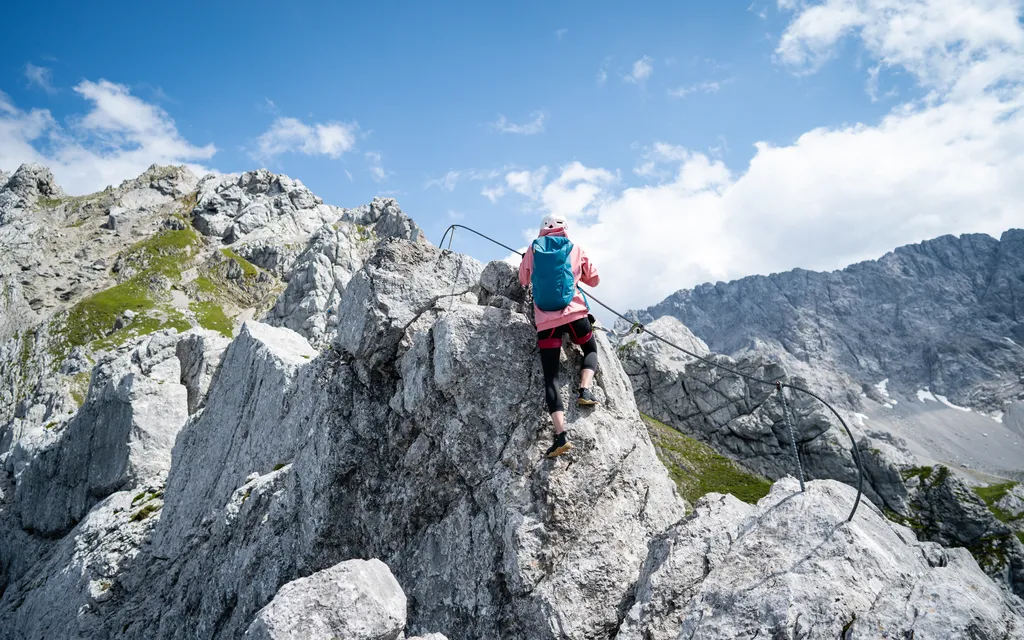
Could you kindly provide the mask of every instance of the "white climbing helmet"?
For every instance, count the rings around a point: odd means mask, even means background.
[[[541,224],[541,230],[550,229],[559,229],[567,230],[568,226],[567,218],[563,215],[559,214],[549,214],[544,217]]]

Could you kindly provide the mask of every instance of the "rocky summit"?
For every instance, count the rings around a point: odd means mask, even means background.
[[[640,360],[598,335],[597,408],[570,407],[566,415],[576,449],[554,461],[543,456],[551,438],[529,301],[511,266],[435,249],[394,200],[380,199],[351,210],[326,205],[297,180],[263,171],[198,178],[182,168],[154,167],[138,178],[90,196],[67,197],[43,167],[24,166],[0,183],[0,380],[0,638],[94,638],[615,639],[777,637],[826,638],[1024,638],[1024,604],[967,550],[942,547],[967,530],[950,522],[924,533],[886,516],[897,499],[879,471],[853,521],[846,523],[855,491],[837,480],[815,479],[800,493],[780,445],[777,408],[714,371],[694,372],[705,384],[687,399],[656,400],[660,372],[638,386]],[[743,500],[706,487],[698,492],[658,457],[669,447],[637,410],[673,418],[664,407],[701,406],[712,388],[724,394],[702,440],[726,452],[766,489]],[[949,514],[965,501],[948,498],[964,490],[941,471],[899,470],[902,504]],[[800,421],[818,428],[803,450],[829,452],[831,462],[807,465],[814,478],[826,478],[825,468],[849,466],[850,448],[829,438],[834,426],[806,405],[793,402]],[[581,354],[565,347],[560,392],[569,399]],[[975,507],[1020,510],[1018,492],[979,496]],[[711,436],[742,416],[749,447]],[[708,453],[690,480],[720,463]],[[692,363],[668,362],[680,376]]]

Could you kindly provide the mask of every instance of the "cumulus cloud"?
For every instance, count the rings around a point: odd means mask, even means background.
[[[652,65],[653,59],[646,55],[634,62],[630,73],[623,77],[625,81],[636,84],[642,84],[653,74],[653,67]]]
[[[64,127],[46,109],[34,108],[26,111],[18,107],[0,91],[0,168],[10,171],[25,162],[39,162],[50,167],[59,183],[70,193],[89,193],[137,176],[152,164],[186,164],[198,173],[207,173],[208,169],[196,163],[211,159],[216,152],[215,145],[196,146],[181,136],[172,118],[160,107],[134,96],[126,86],[103,80],[97,82],[82,81],[73,90],[90,104],[89,109],[82,115],[71,117]]]
[[[308,125],[300,120],[292,117],[279,117],[272,124],[270,128],[258,137],[255,150],[251,154],[253,159],[263,162],[267,162],[284,153],[301,153],[307,155],[323,155],[336,159],[355,147],[358,125],[354,123],[327,122]]]
[[[1008,0],[965,1],[959,0],[867,0],[858,2],[788,3],[795,14],[778,47],[779,61],[800,73],[830,57],[842,36],[858,37],[875,63],[909,70],[925,90],[926,98],[897,105],[878,122],[812,129],[790,144],[757,143],[751,163],[737,173],[709,154],[662,142],[642,150],[634,172],[643,182],[624,187],[612,172],[575,163],[521,191],[539,211],[559,211],[572,217],[572,235],[602,268],[602,298],[620,308],[647,306],[678,290],[702,283],[800,267],[826,271],[877,257],[898,246],[949,233],[979,232],[994,235],[1021,223],[1024,176],[1024,33],[1017,4]],[[962,25],[943,16],[964,16]]]
[[[510,191],[532,198],[538,197],[541,191],[542,186],[548,171],[547,167],[542,167],[533,171],[527,170],[511,171],[506,174],[505,181],[507,186]]]
[[[30,85],[43,90],[44,92],[52,94],[58,92],[52,83],[52,73],[51,69],[30,63],[26,63],[24,70],[24,74]]]
[[[534,135],[544,131],[544,123],[546,116],[545,112],[538,111],[531,114],[532,120],[521,124],[510,122],[504,115],[500,114],[497,121],[490,124],[491,128],[501,133],[509,133],[523,135]]]

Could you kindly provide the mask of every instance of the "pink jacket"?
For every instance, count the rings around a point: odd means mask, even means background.
[[[570,323],[576,320],[587,316],[589,312],[581,292],[577,289],[576,295],[567,307],[559,311],[543,311],[535,306],[535,323],[538,331],[542,331]],[[574,245],[570,255],[574,279],[577,284],[582,281],[586,285],[593,287],[598,285],[600,280],[596,267],[589,260],[586,254],[578,245]],[[533,265],[533,255],[531,246],[524,256],[519,268],[519,279],[524,288],[530,284]],[[564,229],[543,229],[539,236],[555,235],[566,236]]]

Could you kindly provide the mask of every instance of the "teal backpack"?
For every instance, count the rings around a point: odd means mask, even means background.
[[[573,245],[566,236],[541,236],[532,243],[533,257],[533,269],[531,278],[534,300],[537,307],[544,311],[559,311],[568,306],[574,298],[576,289],[571,260]]]

